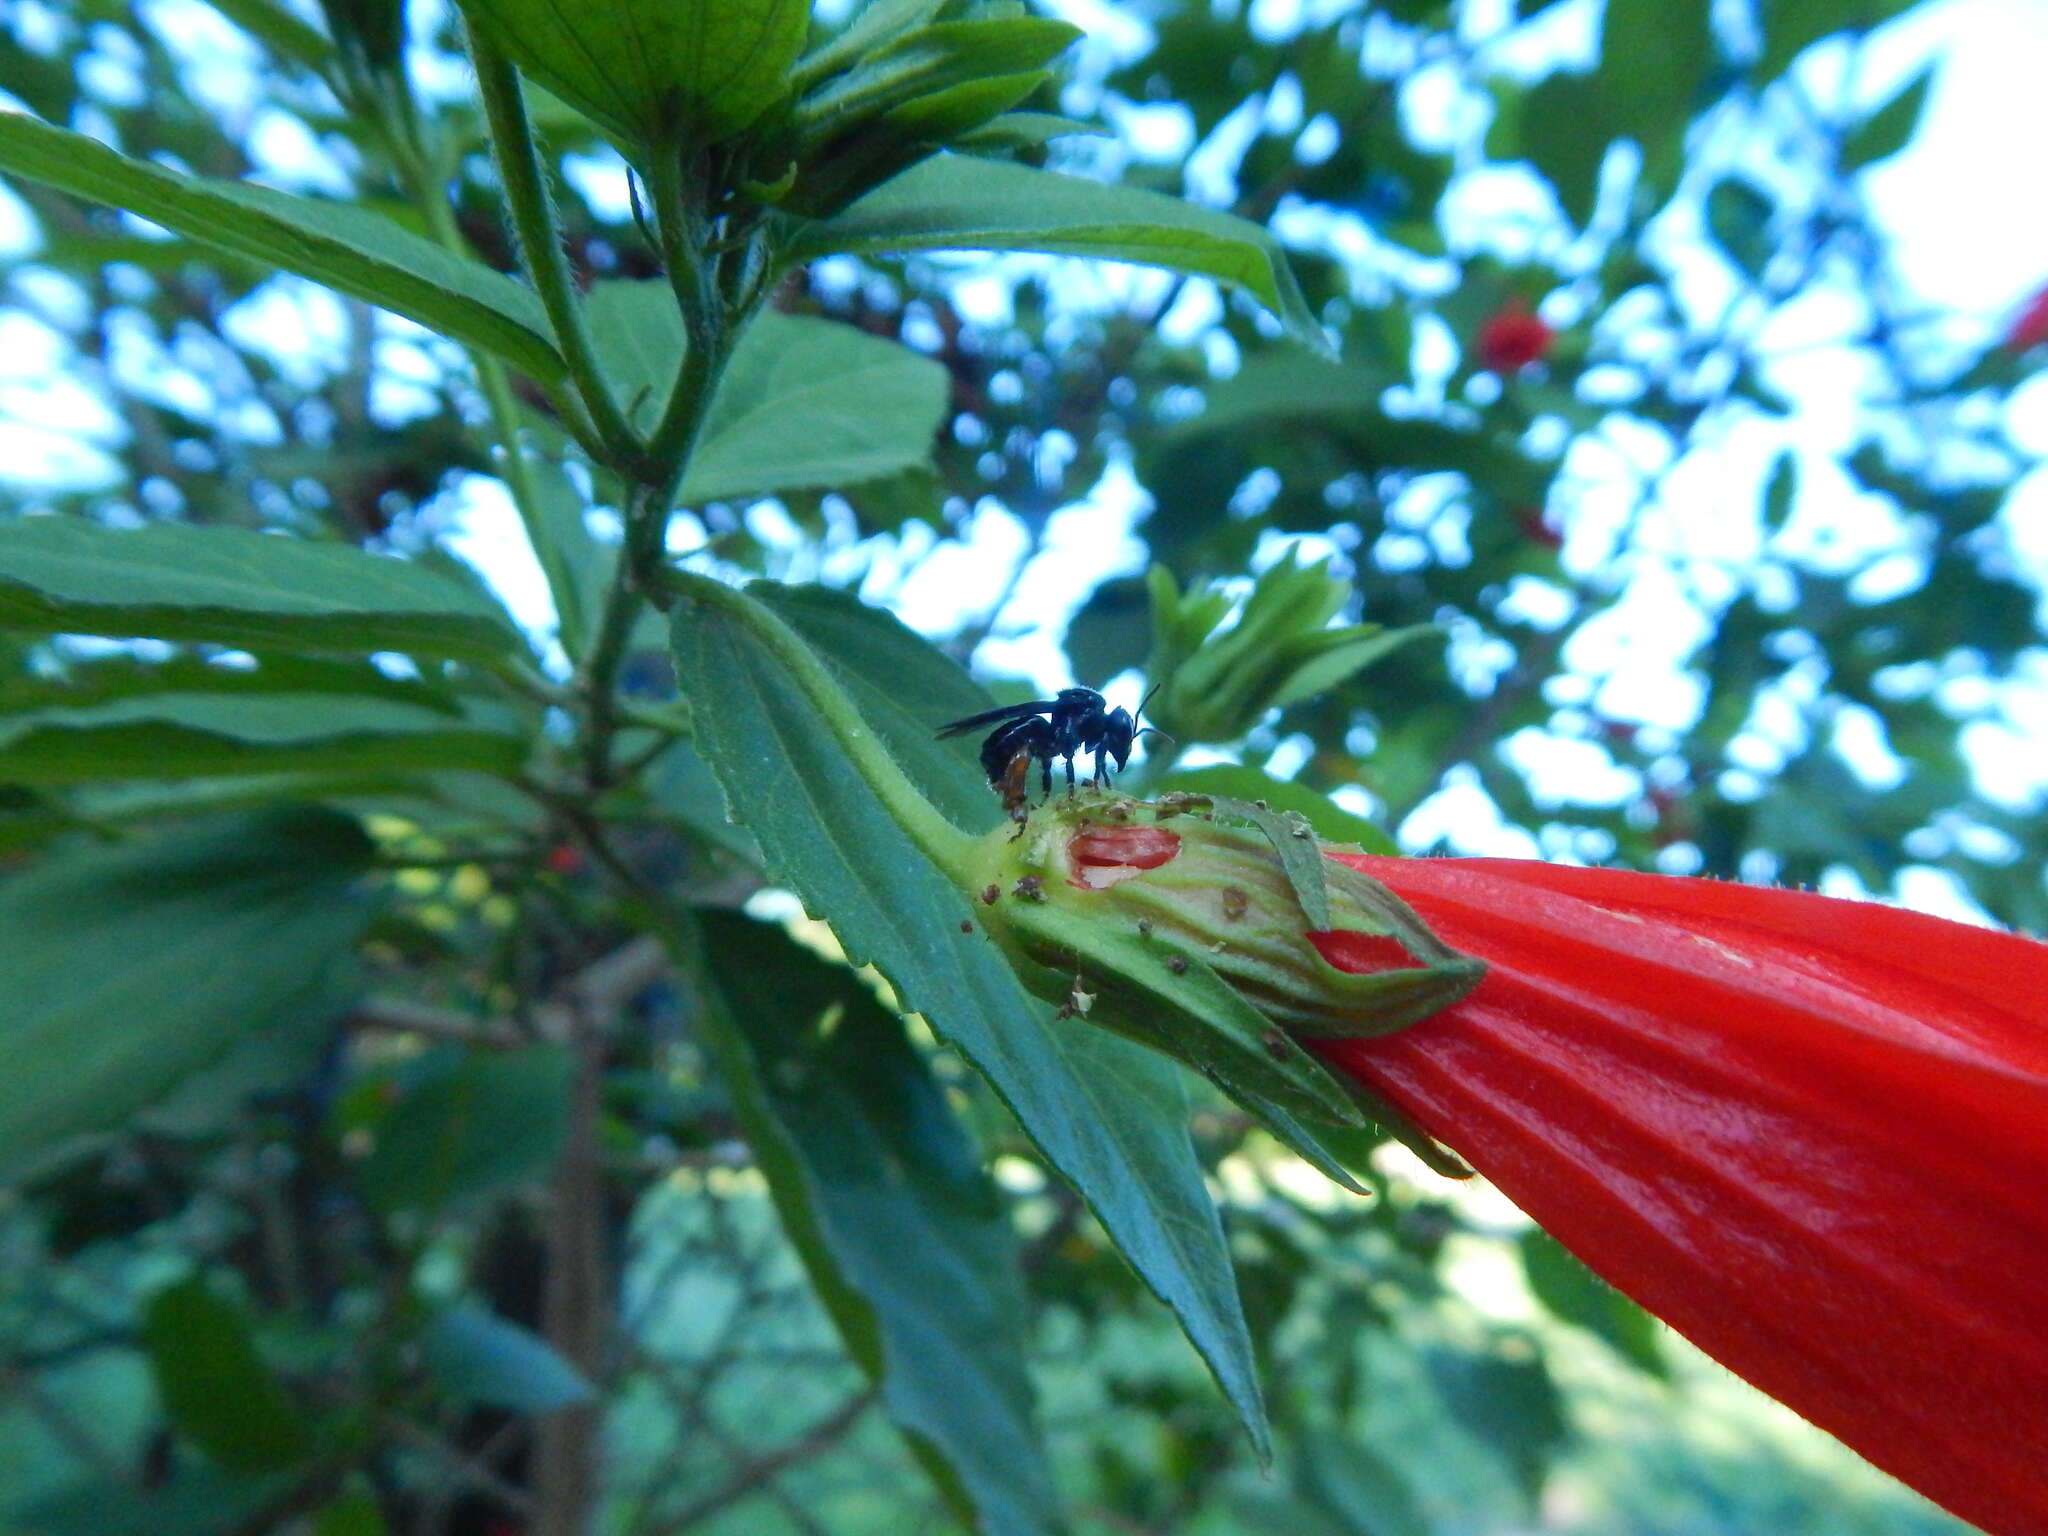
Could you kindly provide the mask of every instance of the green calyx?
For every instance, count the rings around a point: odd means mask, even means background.
[[[1234,801],[1168,795],[1156,804],[1092,797],[1056,801],[1034,813],[1020,833],[998,830],[979,843],[973,867],[985,925],[1028,986],[1073,1016],[1140,1040],[1198,1069],[1283,1141],[1341,1179],[1303,1121],[1355,1127],[1364,1121],[1355,1089],[1331,1075],[1301,1041],[1379,1035],[1414,1024],[1463,997],[1481,979],[1484,963],[1447,949],[1406,905],[1370,878],[1325,858],[1304,825]],[[1366,976],[1340,971],[1324,960],[1308,933],[1345,928],[1389,940],[1390,969]]]
[[[1021,883],[1031,897],[1009,903],[1003,926],[1019,935],[1030,958],[1068,970],[1072,918],[1107,936],[1127,934],[1140,938],[1155,970],[1176,957],[1202,961],[1266,1018],[1292,1035],[1329,1039],[1381,1035],[1411,1025],[1465,996],[1484,973],[1483,963],[1443,946],[1408,906],[1370,877],[1326,859],[1297,822],[1227,798],[1168,796],[1156,803],[1076,799],[1036,812],[1021,837],[994,834],[982,847],[993,859],[990,882],[1014,894]],[[1351,974],[1329,965],[1308,936],[1310,930],[1350,930],[1392,940],[1401,953],[1393,968],[1370,974]],[[1139,849],[1159,839],[1158,828],[1178,839],[1178,852],[1153,868],[1111,863],[1076,869],[1075,853],[1113,858],[1122,840]]]

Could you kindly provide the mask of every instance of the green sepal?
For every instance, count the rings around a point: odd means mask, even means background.
[[[1348,909],[1342,928],[1395,939],[1418,965],[1363,975],[1342,971],[1324,962],[1327,989],[1357,1009],[1356,1015],[1292,1019],[1289,1024],[1298,1033],[1317,1039],[1372,1038],[1390,1034],[1419,1022],[1465,998],[1486,974],[1485,961],[1457,952],[1439,940],[1409,905],[1382,883],[1349,866],[1326,861],[1325,875],[1341,893]]]
[[[1239,1084],[1226,1083],[1208,1074],[1212,1083],[1269,1135],[1348,1192],[1369,1198],[1375,1195],[1321,1139],[1313,1122],[1304,1122],[1278,1104],[1254,1094]]]
[[[1250,802],[1227,796],[1207,795],[1205,799],[1218,814],[1252,824],[1270,842],[1297,898],[1309,930],[1324,931],[1332,928],[1326,874],[1329,865],[1306,818],[1296,813],[1275,813],[1262,801]],[[1172,797],[1162,797],[1162,805]]]
[[[1201,956],[1162,939],[1101,922],[1055,904],[1009,895],[1003,936],[1024,947],[1017,966],[1027,985],[1042,996],[1063,1001],[1089,1023],[1108,1028],[1191,1065],[1234,1096],[1240,1089],[1294,1113],[1355,1128],[1365,1122],[1344,1085],[1289,1035],[1242,998]],[[1085,1009],[1075,1004],[1076,997],[1091,998]]]
[[[929,94],[920,95],[888,111],[881,120],[890,129],[935,146],[954,143],[961,135],[974,131],[1028,98],[1038,87],[1053,77],[1050,70],[1037,69],[960,82]]]
[[[951,146],[956,151],[977,154],[997,154],[1040,147],[1054,138],[1069,136],[1113,137],[1113,131],[1102,125],[1053,114],[1024,110],[1007,112],[976,129],[953,138]]]
[[[1038,18],[937,22],[910,31],[800,101],[794,116],[799,133],[813,145],[911,101],[958,85],[1043,68],[1085,34],[1068,23]]]
[[[789,76],[792,87],[800,93],[809,91],[814,84],[856,66],[863,58],[890,45],[893,40],[933,20],[943,8],[943,0],[870,0],[869,4],[836,35],[825,40],[799,60]]]
[[[1476,1171],[1454,1152],[1441,1144],[1404,1112],[1356,1080],[1347,1076],[1339,1079],[1362,1113],[1395,1141],[1414,1154],[1433,1172],[1444,1177],[1462,1180],[1474,1177]]]

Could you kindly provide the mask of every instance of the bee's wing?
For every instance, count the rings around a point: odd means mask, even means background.
[[[1053,700],[1035,700],[1000,707],[946,723],[937,730],[936,737],[940,739],[954,737],[997,722],[1024,718],[1048,712],[1053,706]]]

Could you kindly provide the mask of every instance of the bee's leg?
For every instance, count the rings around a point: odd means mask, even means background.
[[[1070,752],[1066,757],[1065,762],[1066,788],[1069,798],[1074,794],[1076,785],[1075,768],[1074,763],[1076,754]]]
[[[1049,752],[1041,759],[1042,779],[1042,801],[1050,800],[1052,788],[1052,756]]]

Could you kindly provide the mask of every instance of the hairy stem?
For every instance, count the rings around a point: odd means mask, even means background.
[[[979,841],[953,825],[923,796],[861,716],[860,711],[806,643],[771,610],[737,590],[713,579],[675,571],[666,578],[679,601],[678,616],[688,613],[685,605],[700,605],[742,625],[776,657],[892,819],[932,862],[964,885],[972,880]]]
[[[606,459],[615,468],[631,464],[640,454],[640,444],[608,385],[588,331],[561,243],[560,232],[550,201],[544,167],[533,134],[519,78],[511,65],[471,29],[468,39],[501,182],[524,265],[544,307],[583,407],[587,410]]]

